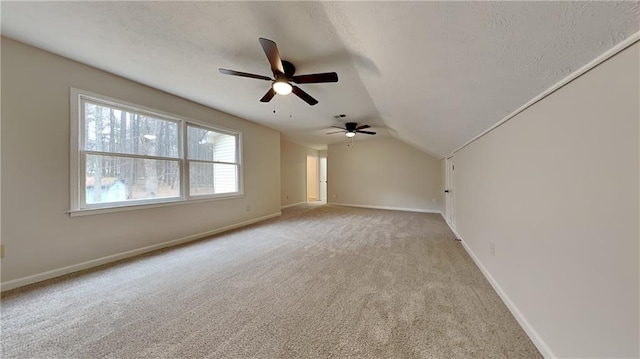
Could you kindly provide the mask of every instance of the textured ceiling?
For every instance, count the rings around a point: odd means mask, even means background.
[[[350,121],[370,124],[382,136],[392,135],[437,157],[445,156],[574,71],[640,29],[640,6],[637,2],[13,2],[1,1],[2,35],[276,129],[295,142],[319,149],[325,148],[327,144],[346,140],[342,135],[326,135],[330,126]],[[339,83],[299,85],[320,103],[313,108],[294,96],[277,96],[268,104],[258,102],[271,85],[265,81],[221,75],[218,67],[271,76],[269,64],[258,42],[258,37],[266,37],[277,42],[282,58],[295,64],[298,74],[334,71],[339,74]],[[335,120],[335,114],[347,114],[347,119]]]

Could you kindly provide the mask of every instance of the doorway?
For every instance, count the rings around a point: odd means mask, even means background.
[[[318,171],[319,165],[318,157],[314,156],[307,156],[307,202],[316,202],[319,198],[319,175]]]

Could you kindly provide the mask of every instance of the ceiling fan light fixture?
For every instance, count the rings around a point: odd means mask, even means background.
[[[292,87],[288,82],[284,81],[277,80],[276,82],[275,80],[272,86],[274,91],[279,94],[282,95],[286,95],[292,92]]]
[[[346,132],[346,136],[349,138],[351,138],[355,136],[357,134],[354,132]]]

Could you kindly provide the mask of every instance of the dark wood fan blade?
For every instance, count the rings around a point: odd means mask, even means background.
[[[318,103],[319,102],[307,93],[298,87],[296,86],[292,86],[292,92],[295,94],[310,105],[312,106]]]
[[[259,38],[259,41],[270,63],[273,74],[279,73],[280,74],[284,74],[284,70],[280,56],[278,50],[276,43],[271,40],[263,38]]]
[[[343,127],[335,126],[331,126],[332,128],[336,128],[340,129],[345,130]]]
[[[270,102],[270,101],[276,94],[275,90],[272,89],[274,88],[270,88],[268,92],[260,99],[260,102]]]
[[[272,81],[272,79],[266,76],[248,73],[231,70],[227,69],[219,68],[219,72],[223,74],[230,75],[245,77],[264,80],[271,81]]]
[[[334,82],[338,82],[338,77],[337,73],[333,72],[323,73],[311,74],[305,75],[293,76],[292,81],[299,84],[306,83],[321,83]]]
[[[356,130],[355,132],[360,133],[372,135],[375,135],[376,133],[377,132],[367,131]]]
[[[362,125],[355,128],[357,129],[355,130],[359,130],[369,128],[372,126],[368,125]]]
[[[334,131],[336,132],[325,133],[328,135],[330,134],[343,133],[348,132],[346,131]]]

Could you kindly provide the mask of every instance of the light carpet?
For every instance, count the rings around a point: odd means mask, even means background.
[[[156,252],[4,293],[1,304],[2,358],[317,358],[373,357],[392,358],[540,358],[540,354],[439,215],[330,206],[302,206],[283,210],[283,216],[196,242]]]

